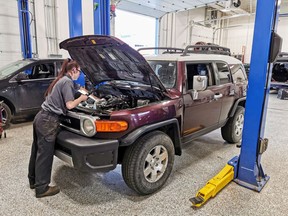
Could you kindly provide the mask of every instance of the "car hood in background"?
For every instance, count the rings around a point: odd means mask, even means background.
[[[145,84],[152,85],[161,89],[161,90],[165,90],[165,88],[154,72],[141,54],[122,41],[112,36],[98,35],[88,35],[70,38],[60,43],[60,47],[67,50],[72,58],[78,62],[82,70],[93,84],[96,85],[104,81],[115,80],[124,80],[136,82],[140,82]]]

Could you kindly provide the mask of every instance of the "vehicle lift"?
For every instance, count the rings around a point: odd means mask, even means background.
[[[268,139],[264,138],[266,115],[272,70],[272,65],[280,51],[282,43],[282,39],[276,34],[276,30],[278,22],[280,4],[281,0],[268,0],[264,1],[257,1],[254,32],[249,80],[249,85],[247,95],[244,126],[240,155],[231,159],[224,168],[201,189],[197,192],[195,197],[191,198],[192,207],[201,207],[209,198],[213,197],[230,182],[233,180],[238,184],[247,188],[260,192],[270,178],[265,174],[261,164],[261,156],[267,148],[268,143]]]

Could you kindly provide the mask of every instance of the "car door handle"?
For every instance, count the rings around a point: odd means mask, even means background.
[[[215,94],[214,96],[214,100],[217,100],[223,97],[223,94]]]

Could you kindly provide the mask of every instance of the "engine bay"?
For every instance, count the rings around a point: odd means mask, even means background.
[[[90,95],[88,99],[77,106],[76,109],[91,114],[104,115],[108,115],[112,112],[126,109],[130,109],[138,107],[147,105],[150,103],[163,100],[165,96],[159,89],[150,86],[135,82],[119,81],[112,80],[114,81],[106,81],[101,83],[94,87],[90,88]]]

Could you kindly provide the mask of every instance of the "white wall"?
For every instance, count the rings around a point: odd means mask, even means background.
[[[36,19],[36,32],[35,34],[34,22],[31,17],[31,25],[30,23],[33,46],[32,49],[35,54],[36,50],[36,45],[35,41],[37,40],[38,58],[46,58],[53,54],[58,54],[65,58],[69,56],[68,52],[64,50],[59,50],[59,43],[69,37],[69,28],[68,5],[68,0],[56,0],[56,13],[53,15],[47,5],[53,5],[54,0],[34,0],[35,4],[35,13],[33,10],[33,0],[29,1],[29,9],[31,13],[35,15],[33,19]],[[9,63],[23,58],[21,52],[21,46],[19,26],[18,9],[17,0],[0,0],[0,67]],[[83,34],[94,34],[93,0],[82,0],[82,12]],[[55,24],[54,20],[58,20]]]
[[[223,38],[223,43],[226,43],[221,45],[227,45],[231,50],[233,52],[236,54],[241,54],[242,49],[242,45],[246,47],[244,63],[250,63],[251,54],[252,48],[253,37],[255,16],[253,14],[252,16],[243,18],[231,19],[229,20],[229,24],[225,30],[224,30],[226,33],[226,37]],[[282,47],[282,51],[284,52],[288,52],[288,17],[280,17],[279,19],[277,33],[281,36],[283,40]]]
[[[159,42],[159,46],[170,47],[176,47],[183,48],[189,45],[194,44],[199,41],[212,42],[213,34],[213,29],[203,26],[203,23],[195,24],[196,22],[200,22],[205,20],[205,8],[200,8],[196,9],[190,10],[174,13],[170,13],[163,16],[160,20],[159,30],[160,34]]]
[[[233,53],[238,54],[242,53],[242,47],[246,46],[245,58],[245,62],[250,62],[251,48],[252,44],[254,21],[254,15],[215,22],[214,28],[204,27],[205,13],[205,8],[198,8],[196,9],[167,14],[159,19],[159,46],[178,47],[183,48],[190,44],[194,44],[199,41],[209,42],[213,42],[213,32],[215,33],[214,42],[220,45],[229,47]],[[58,49],[59,43],[69,37],[68,0],[56,0],[56,13],[54,18],[50,16],[46,6],[52,4],[54,0],[35,0],[36,35],[34,28],[34,22],[31,22],[32,36],[36,36],[38,47],[38,58],[46,58],[52,54],[59,54],[64,57],[68,57],[67,51]],[[21,53],[17,0],[0,0],[0,66],[22,58]],[[141,26],[141,21],[137,21],[131,14],[131,21],[125,21],[125,25],[119,27],[120,15],[116,21],[116,29],[119,35],[127,33],[132,34],[130,30],[137,29],[136,27],[142,27],[143,31],[137,30],[140,35],[146,39],[151,38],[154,42],[154,36],[151,37],[151,32],[155,32],[155,26],[147,28],[154,28],[150,31]],[[83,34],[94,34],[93,4],[93,0],[82,0],[82,10]],[[288,51],[288,18],[282,17],[279,22],[278,29],[278,33],[283,37],[283,51]],[[33,51],[36,51],[35,40],[33,38]],[[32,7],[31,1],[29,1],[30,11],[33,12]],[[54,19],[58,22],[52,23]],[[55,35],[54,39],[50,38]]]
[[[11,62],[15,59],[20,59],[21,57],[21,49],[20,38],[19,23],[18,14],[17,1],[14,1],[0,0],[0,67]]]

